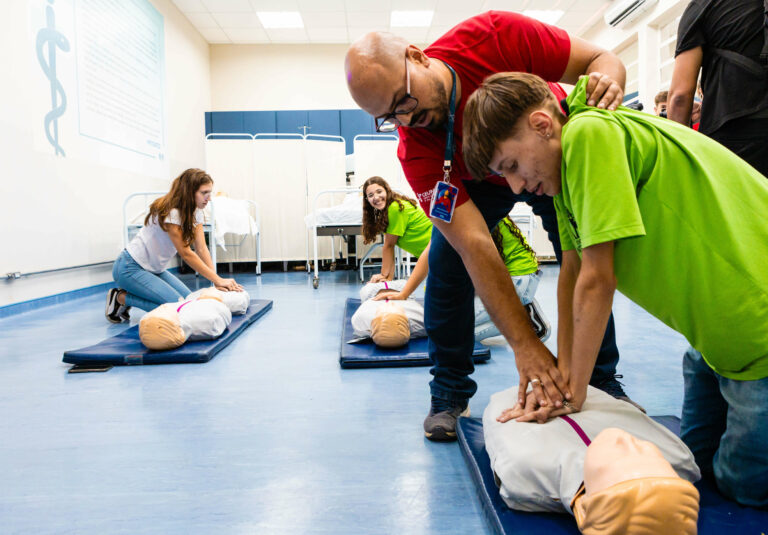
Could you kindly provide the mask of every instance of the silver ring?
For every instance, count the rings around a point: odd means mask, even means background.
[[[572,409],[573,409],[573,407],[569,401],[563,399],[562,404],[565,408]]]
[[[530,380],[530,382],[533,386],[533,384],[541,383],[540,379],[536,378],[534,378]]]

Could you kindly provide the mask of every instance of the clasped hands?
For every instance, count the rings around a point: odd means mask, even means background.
[[[573,392],[569,384],[569,371],[558,366],[558,362],[542,344],[539,349],[531,351],[531,353],[521,352],[516,358],[520,379],[518,402],[514,407],[505,410],[497,417],[497,421],[503,423],[513,419],[520,422],[534,422],[543,423],[556,416],[578,412],[581,408],[586,397],[586,392]]]

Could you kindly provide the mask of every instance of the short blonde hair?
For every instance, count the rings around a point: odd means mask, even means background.
[[[481,180],[488,174],[488,166],[499,143],[515,135],[518,120],[531,110],[550,104],[553,112],[561,116],[557,102],[548,85],[543,79],[533,74],[517,72],[502,72],[487,77],[480,86],[469,98],[466,104],[463,117],[463,157],[468,170],[474,179]]]

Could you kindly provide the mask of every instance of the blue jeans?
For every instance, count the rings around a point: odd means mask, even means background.
[[[704,475],[713,476],[720,491],[725,495],[743,505],[768,508],[768,416],[768,378],[748,381],[740,381],[726,378],[718,374],[707,365],[700,352],[690,347],[683,357],[684,397],[681,427],[681,438],[694,454],[696,462]]]
[[[113,265],[112,275],[119,288],[126,290],[125,305],[149,311],[164,303],[175,302],[180,298],[186,298],[192,291],[175,276],[167,271],[156,274],[148,271],[141,267],[131,256],[127,250],[123,250]]]
[[[482,301],[477,297],[474,298],[475,327],[474,332],[475,336],[475,340],[479,341],[491,337],[497,336],[501,334],[498,328],[493,322]],[[515,286],[516,292],[521,302],[524,306],[532,302],[541,277],[541,270],[537,272],[521,276],[513,276],[512,279]]]
[[[440,232],[434,226],[429,254],[429,270],[425,299],[425,326],[427,331],[429,355],[434,365],[429,372],[435,377],[430,383],[432,396],[453,402],[464,402],[473,396],[477,389],[476,383],[469,377],[475,368],[471,357],[474,346],[474,287],[459,255]],[[551,197],[528,194],[515,195],[509,187],[492,184],[488,182],[464,182],[469,195],[483,216],[490,229],[511,211],[516,202],[527,202],[541,219],[560,263],[562,255],[554,206]],[[611,314],[590,383],[597,384],[615,374],[619,356],[615,340],[614,322]]]

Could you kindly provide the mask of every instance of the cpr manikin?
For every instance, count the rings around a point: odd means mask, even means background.
[[[365,284],[360,291],[361,305],[353,315],[351,319],[354,335],[358,339],[372,338],[375,343],[382,347],[398,347],[406,344],[409,339],[427,336],[424,326],[424,313],[423,306],[417,301],[413,299],[399,300],[373,300],[375,296],[396,293],[405,286],[406,280],[396,280]]]
[[[230,323],[233,314],[243,314],[246,310],[249,299],[246,292],[223,292],[213,288],[207,288],[191,294],[183,301],[161,305],[144,315],[139,323],[139,335],[142,342],[147,348],[154,350],[167,350],[177,348],[189,340],[199,340],[214,339],[221,335]]]
[[[584,487],[578,492],[572,503],[572,509],[580,530],[586,535],[624,534],[629,535],[652,535],[666,533],[684,535],[696,535],[699,506],[699,493],[691,483],[679,477],[654,444],[638,439],[625,431],[617,428],[608,428],[600,433],[587,449],[584,462]]]
[[[582,532],[589,535],[617,534],[694,534],[698,512],[698,493],[691,484],[700,478],[700,473],[689,450],[678,437],[633,406],[590,386],[582,411],[541,424],[510,421],[501,424],[496,418],[505,410],[515,406],[517,399],[517,386],[493,395],[483,417],[485,443],[503,500],[512,509],[534,512],[567,512],[574,515]]]

